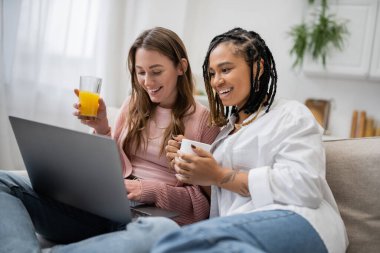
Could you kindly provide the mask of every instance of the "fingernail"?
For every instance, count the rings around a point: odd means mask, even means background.
[[[195,147],[192,143],[191,146],[191,148],[194,149],[196,149],[196,145]]]

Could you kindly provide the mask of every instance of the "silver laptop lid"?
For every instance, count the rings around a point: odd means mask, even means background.
[[[115,221],[128,223],[131,219],[129,204],[122,176],[122,166],[117,146],[114,140],[108,137],[90,134],[10,116],[9,118],[32,185],[35,191],[72,206]]]

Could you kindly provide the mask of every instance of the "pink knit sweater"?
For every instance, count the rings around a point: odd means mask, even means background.
[[[160,157],[158,148],[149,147],[150,141],[148,144],[149,155],[142,157],[142,151],[137,151],[140,155],[139,159],[130,159],[125,153],[123,149],[123,145],[128,129],[123,129],[127,117],[129,97],[123,104],[120,110],[112,132],[112,137],[117,141],[120,153],[123,163],[123,175],[126,177],[133,173],[138,175],[141,179],[142,187],[142,194],[140,202],[153,204],[161,208],[178,212],[180,215],[174,219],[178,224],[183,225],[193,223],[208,218],[209,214],[209,203],[199,186],[189,185],[184,185],[175,178],[174,173],[166,166],[166,172],[163,166],[163,159],[166,159],[164,154]],[[209,113],[208,109],[199,103],[196,103],[196,112],[184,118],[185,132],[184,134],[185,138],[211,144],[219,132],[219,128],[207,126]],[[140,170],[145,166],[150,166],[148,172],[145,172],[146,178],[140,176],[145,174]],[[156,151],[156,155],[151,154]],[[152,166],[157,162],[157,166]],[[154,174],[155,177],[149,176]]]

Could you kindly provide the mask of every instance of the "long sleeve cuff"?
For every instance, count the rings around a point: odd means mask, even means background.
[[[93,134],[101,135],[110,136],[110,138],[112,134],[112,130],[111,127],[108,127],[108,131],[107,132],[103,134],[97,133],[95,129],[93,129]]]
[[[151,180],[144,180],[142,179],[140,180],[142,188],[142,194],[140,200],[141,202],[146,203],[155,203],[157,198],[157,195],[159,191],[159,182]]]
[[[251,196],[253,202],[256,208],[258,208],[274,203],[273,197],[269,182],[269,173],[270,167],[265,166],[267,167],[262,167],[253,169],[249,171],[248,180],[249,189]]]

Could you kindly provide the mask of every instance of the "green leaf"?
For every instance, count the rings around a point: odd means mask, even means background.
[[[317,14],[314,22],[310,26],[304,22],[298,25],[292,27],[289,33],[293,40],[293,45],[290,51],[290,55],[295,55],[295,60],[292,66],[302,65],[305,54],[307,53],[311,54],[313,60],[321,60],[323,66],[326,67],[326,60],[329,52],[333,47],[339,50],[343,50],[346,37],[349,34],[346,25],[347,21],[337,21],[335,16],[327,13],[328,7],[327,0],[321,0],[320,2],[321,8],[315,8],[319,11]],[[308,0],[309,4],[313,4],[315,0]],[[311,14],[315,16],[315,13]]]
[[[301,24],[293,27],[289,33],[289,34],[293,39],[293,46],[290,51],[290,55],[294,55],[296,58],[293,64],[293,68],[294,67],[298,65],[302,65],[307,46],[308,30],[307,25],[304,23]]]
[[[347,28],[345,23],[340,23],[335,20],[332,14],[328,16],[320,16],[319,22],[313,25],[311,29],[311,38],[308,46],[311,52],[312,58],[315,60],[321,59],[324,67],[326,64],[326,57],[332,47],[336,48],[339,50],[343,49],[345,35],[348,34]]]

